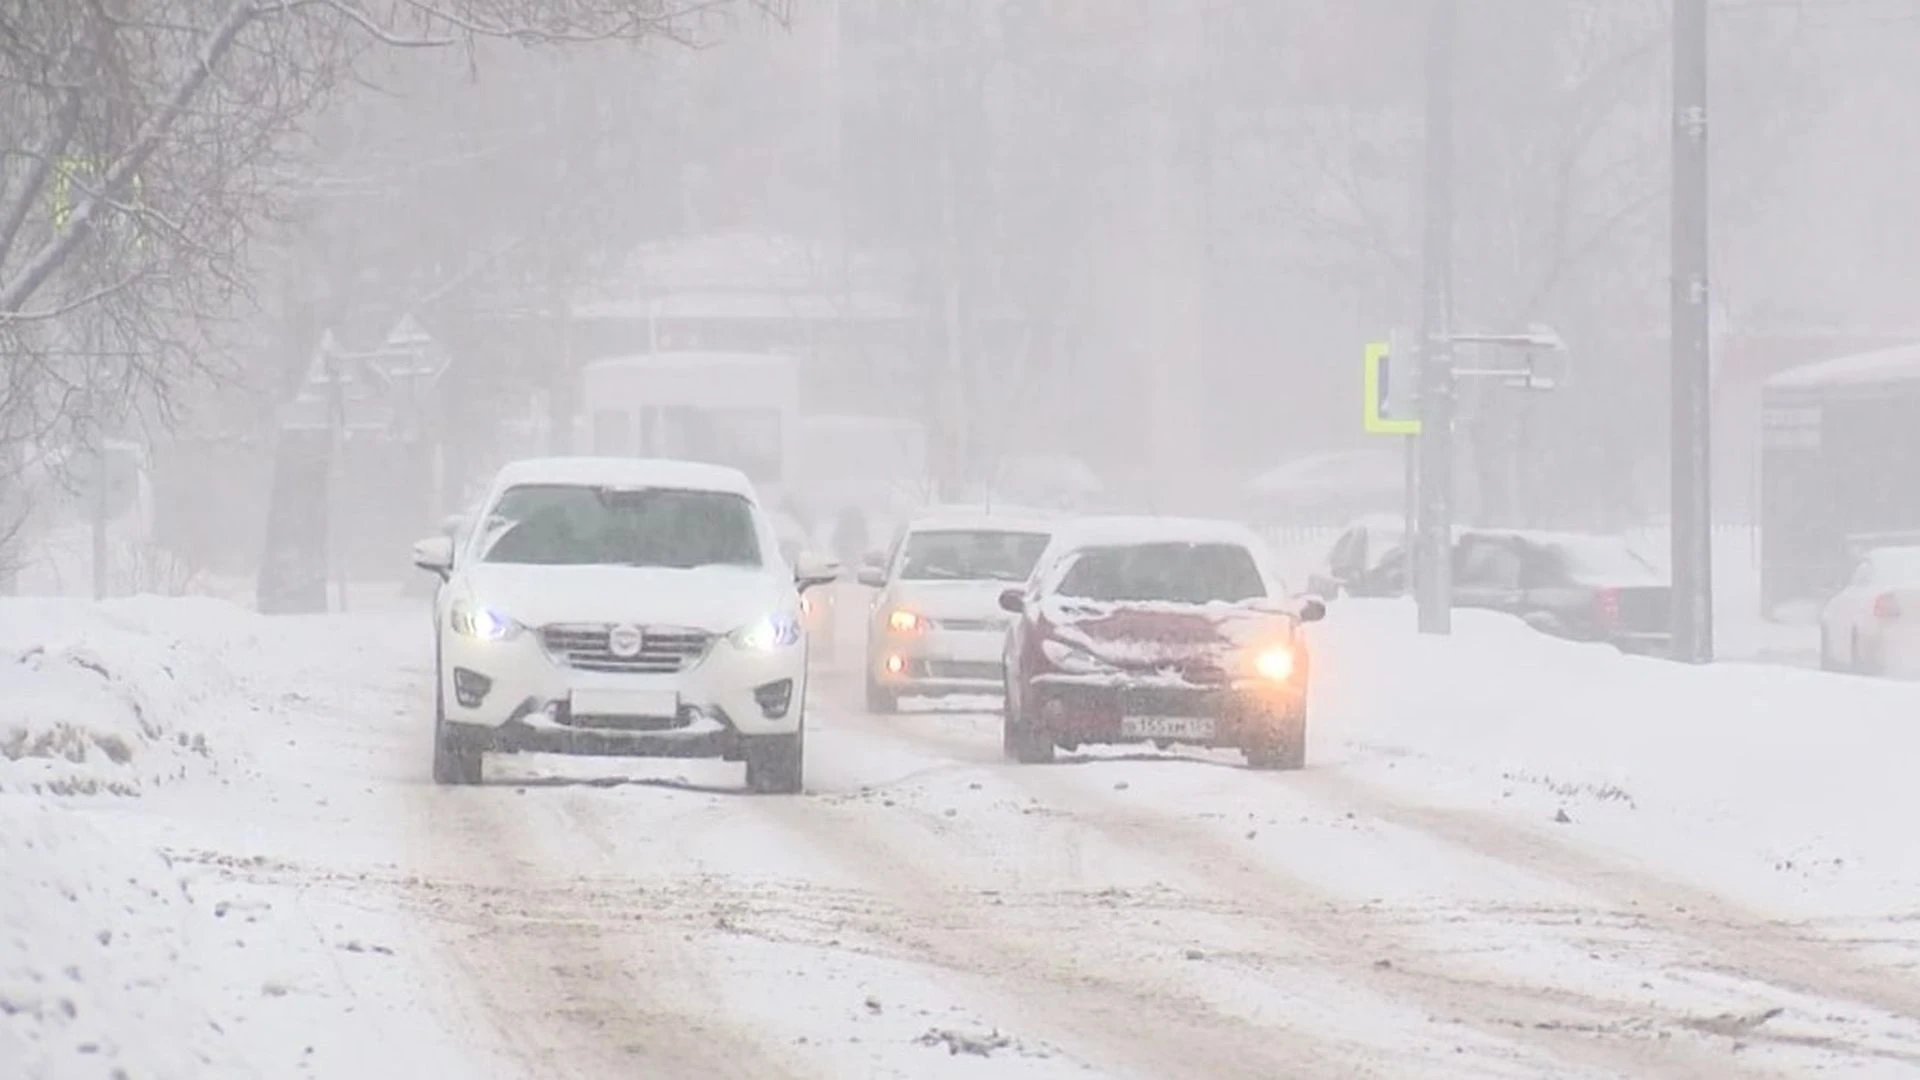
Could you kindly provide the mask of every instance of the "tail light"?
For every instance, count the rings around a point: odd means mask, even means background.
[[[1618,623],[1620,615],[1619,591],[1609,587],[1596,589],[1594,601],[1597,615],[1603,624],[1610,626]]]
[[[1894,594],[1889,593],[1878,596],[1874,606],[1874,614],[1877,619],[1897,619],[1901,617],[1902,611],[1898,598]]]

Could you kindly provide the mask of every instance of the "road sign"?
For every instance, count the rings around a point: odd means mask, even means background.
[[[1363,382],[1365,411],[1364,428],[1368,433],[1417,437],[1422,429],[1418,418],[1414,366],[1410,357],[1403,357],[1386,341],[1369,342],[1365,348]]]

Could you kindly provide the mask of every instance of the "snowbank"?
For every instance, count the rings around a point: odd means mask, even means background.
[[[253,637],[257,620],[242,610],[216,601],[140,598],[100,605],[64,600],[0,600],[0,792],[38,792],[48,794],[138,794],[145,786],[177,779],[209,764],[212,752],[203,730],[202,708],[210,699],[233,694],[237,678],[227,659]]]
[[[1920,753],[1920,686],[1791,668],[1733,663],[1696,668],[1540,635],[1508,616],[1456,610],[1451,638],[1418,636],[1411,606],[1399,601],[1341,600],[1314,629],[1317,736],[1393,758],[1434,763],[1470,781],[1459,787],[1473,800],[1510,798],[1516,791],[1546,792],[1592,822],[1635,823],[1633,846],[1713,832],[1706,850],[1756,869],[1794,872],[1802,894],[1845,882],[1853,896],[1865,888],[1886,897],[1920,895],[1920,846],[1912,842],[1911,823],[1920,819],[1920,788],[1911,777]]]
[[[197,930],[209,919],[162,856],[112,838],[84,816],[31,796],[0,795],[0,866],[5,868],[0,895],[0,1060],[7,1075],[40,1078],[134,1076],[186,1078],[205,1075],[218,1059],[211,1047],[220,1030],[194,990]]]

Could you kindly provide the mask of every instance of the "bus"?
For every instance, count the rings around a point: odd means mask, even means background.
[[[1920,385],[1920,344],[1837,358],[1781,372],[1763,383],[1761,429],[1761,598],[1763,613],[1771,616],[1785,604],[1822,603],[1843,585],[1860,554],[1872,546],[1920,543]]]
[[[585,446],[593,455],[679,458],[729,466],[744,472],[771,506],[787,501],[799,434],[799,379],[797,359],[784,354],[678,351],[597,360],[583,366],[579,387]]]

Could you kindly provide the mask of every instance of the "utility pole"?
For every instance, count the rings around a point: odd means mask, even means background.
[[[1707,0],[1673,0],[1673,96],[1671,361],[1671,559],[1673,571],[1672,635],[1674,659],[1697,665],[1713,659],[1710,458],[1711,401],[1708,204]]]
[[[1429,0],[1426,102],[1423,289],[1419,391],[1420,430],[1417,477],[1419,508],[1415,568],[1419,632],[1427,634],[1450,634],[1451,595],[1454,383],[1451,331],[1454,148],[1453,141],[1453,75],[1457,0]]]

